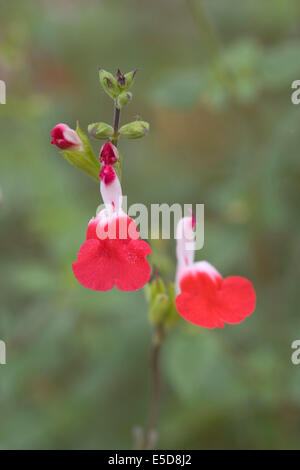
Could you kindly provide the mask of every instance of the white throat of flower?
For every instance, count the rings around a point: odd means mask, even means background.
[[[114,176],[112,181],[105,182],[106,179],[100,180],[100,190],[105,207],[109,212],[118,212],[122,210],[122,190],[120,182],[116,172],[114,172]]]
[[[192,217],[183,217],[178,223],[176,230],[176,234],[177,244],[176,249],[177,261],[176,284],[176,288],[179,293],[179,281],[181,277],[183,271],[192,266],[194,262],[195,242],[195,233],[193,229],[194,222]]]

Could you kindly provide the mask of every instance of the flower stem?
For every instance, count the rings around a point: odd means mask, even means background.
[[[114,123],[113,121],[114,134],[112,138],[112,142],[116,147],[118,144],[119,130],[120,112],[120,108],[117,107],[115,103],[114,110]]]
[[[157,435],[157,426],[159,414],[160,394],[161,390],[160,363],[160,355],[161,349],[165,335],[165,331],[162,324],[158,324],[153,327],[151,358],[151,392],[149,410],[147,425],[145,430],[144,439],[144,449],[148,450],[154,447]]]

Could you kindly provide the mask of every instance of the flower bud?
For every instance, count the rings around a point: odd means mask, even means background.
[[[175,304],[176,292],[174,283],[170,283],[168,286],[168,290],[169,300],[170,302],[169,307],[164,323],[167,328],[170,329],[176,326],[181,319],[181,318],[177,311]]]
[[[119,88],[117,79],[109,72],[106,71],[102,69],[99,69],[99,76],[100,82],[103,88],[108,95],[114,99],[118,96],[120,92],[120,88]]]
[[[101,164],[106,165],[113,165],[118,161],[119,157],[117,148],[110,142],[106,142],[102,147],[101,150],[99,159],[100,159]]]
[[[93,137],[97,139],[107,139],[113,136],[114,132],[114,130],[112,126],[103,122],[99,122],[97,123],[93,123],[88,126],[88,131],[91,137]]]
[[[81,140],[76,131],[72,129],[66,124],[60,123],[53,128],[51,132],[51,138],[52,136],[51,144],[55,145],[59,148],[63,150],[69,149],[70,150],[83,150],[83,145]]]
[[[168,312],[169,308],[169,296],[165,294],[157,294],[153,302],[151,303],[149,311],[149,318],[152,324],[153,323],[159,323],[163,322]]]
[[[61,153],[69,163],[82,170],[98,181],[99,181],[99,172],[101,168],[90,144],[88,138],[77,123],[76,131],[69,128],[69,126],[62,124],[55,126],[51,133],[52,139],[51,143],[59,147],[62,151]]]
[[[132,96],[133,96],[131,92],[125,91],[120,94],[117,99],[117,107],[120,108],[121,108],[126,105],[132,100]]]
[[[134,121],[125,125],[120,128],[120,135],[121,135],[129,139],[136,139],[144,136],[148,134],[149,132],[149,123],[148,123],[144,121]]]

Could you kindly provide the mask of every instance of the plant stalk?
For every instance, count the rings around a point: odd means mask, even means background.
[[[114,111],[114,118],[113,122],[114,134],[112,138],[112,142],[117,148],[118,143],[119,131],[120,111],[120,108],[117,107],[115,102]]]
[[[161,349],[165,335],[165,331],[162,324],[158,324],[153,327],[151,358],[151,390],[149,410],[148,418],[144,436],[144,449],[147,450],[151,449],[155,446],[155,442],[157,437],[157,426],[159,414],[161,387],[160,364]]]

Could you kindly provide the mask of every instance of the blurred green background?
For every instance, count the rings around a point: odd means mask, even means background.
[[[215,331],[193,327],[183,322],[169,335],[163,349],[162,366],[164,381],[158,447],[171,449],[258,448],[300,448],[300,366],[291,365],[291,341],[300,338],[299,287],[299,177],[300,107],[291,104],[291,82],[300,78],[300,5],[298,0],[162,0],[59,0],[0,0],[0,78],[7,83],[7,105],[0,105],[1,137],[0,185],[3,199],[0,210],[1,230],[1,289],[0,338],[7,344],[7,365],[0,366],[0,448],[50,448],[133,448],[132,427],[143,424],[148,400],[150,331],[143,292],[123,293],[116,290],[104,293],[86,290],[76,282],[70,267],[85,236],[86,225],[101,200],[97,183],[69,165],[49,142],[52,126],[63,121],[74,127],[78,118],[84,130],[91,121],[112,121],[112,103],[99,86],[97,72],[99,65],[110,71],[138,68],[133,101],[122,114],[122,124],[138,116],[152,124],[149,136],[134,142],[122,140],[119,144],[124,157],[123,188],[129,203],[205,203],[205,247],[196,257],[212,262],[223,275],[244,275],[254,282],[258,299],[256,312],[242,324]],[[155,243],[153,261],[158,263],[166,279],[173,279],[175,266],[174,242]]]

